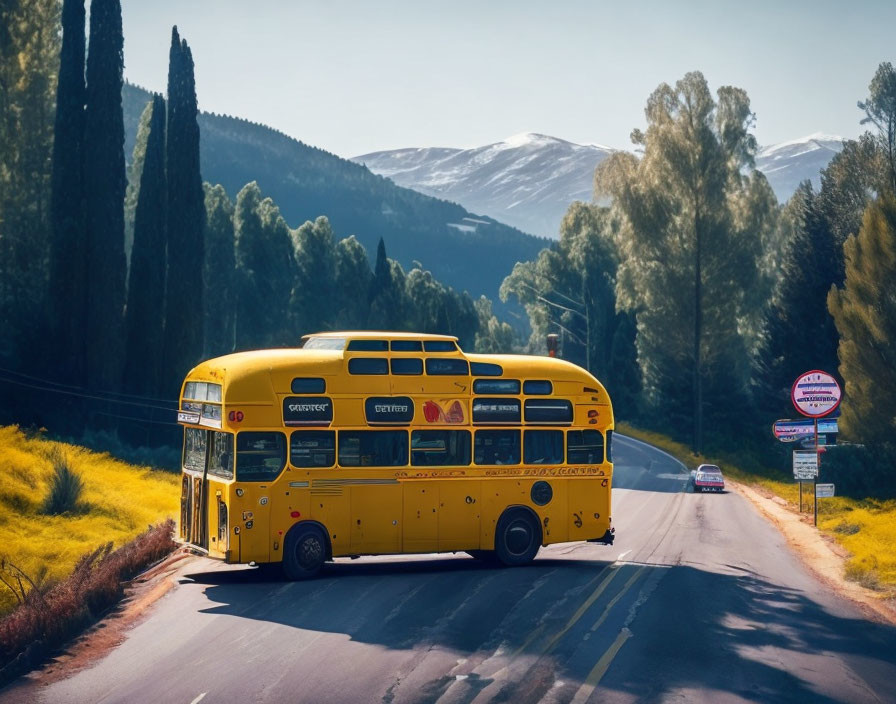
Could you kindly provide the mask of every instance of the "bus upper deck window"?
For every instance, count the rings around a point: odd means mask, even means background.
[[[384,375],[388,374],[388,360],[385,358],[378,358],[356,357],[349,360],[348,369],[350,374],[359,375]]]
[[[452,352],[457,351],[457,346],[455,342],[450,340],[428,340],[423,343],[425,352]]]
[[[349,341],[346,351],[360,351],[373,352],[388,351],[388,342],[384,340],[364,339],[357,339]]]
[[[420,340],[394,340],[390,342],[392,352],[418,352],[423,350],[422,343]]]

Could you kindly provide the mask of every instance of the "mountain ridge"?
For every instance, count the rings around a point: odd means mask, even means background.
[[[473,148],[421,147],[378,151],[353,157],[353,161],[365,164],[371,171],[392,179],[398,184],[435,197],[446,198],[524,230],[555,239],[559,233],[559,224],[570,203],[576,200],[591,201],[594,168],[616,150],[596,143],[581,144],[535,132],[516,134],[501,141]],[[779,201],[786,201],[802,180],[811,179],[815,188],[819,186],[820,172],[842,147],[842,137],[814,133],[805,137],[761,148],[756,155],[756,167],[765,174]]]

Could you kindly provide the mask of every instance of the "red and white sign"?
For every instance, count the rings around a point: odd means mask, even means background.
[[[828,373],[818,370],[813,370],[802,375],[794,382],[791,393],[792,402],[797,410],[804,415],[815,418],[825,416],[832,412],[839,406],[841,399],[841,389],[837,381]]]

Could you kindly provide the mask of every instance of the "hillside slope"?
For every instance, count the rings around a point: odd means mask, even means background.
[[[50,579],[61,579],[68,575],[80,557],[111,540],[116,548],[147,529],[147,525],[178,517],[180,477],[176,473],[134,466],[78,446],[28,436],[14,426],[0,427],[0,562],[8,559],[34,579],[43,573]],[[42,514],[42,505],[52,482],[54,462],[63,461],[84,480],[79,512],[56,515]],[[0,615],[15,605],[14,594],[0,583]]]
[[[379,237],[384,239],[389,256],[407,268],[416,259],[442,282],[476,297],[485,293],[501,308],[497,292],[504,277],[508,275],[517,261],[531,260],[549,243],[486,217],[473,215],[459,205],[430,197],[395,185],[391,180],[374,174],[365,167],[303,143],[267,127],[236,118],[204,113],[199,118],[201,137],[201,170],[204,181],[222,184],[233,199],[246,182],[257,181],[263,193],[273,199],[292,227],[326,214],[339,238],[354,234],[373,257]],[[130,84],[123,89],[127,155],[131,154],[140,114],[151,94]]]

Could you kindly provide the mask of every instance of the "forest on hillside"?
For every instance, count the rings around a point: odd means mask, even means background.
[[[202,129],[236,130],[239,120],[199,114],[191,46],[172,30],[166,95],[149,95],[139,111],[130,154],[123,97],[123,41],[119,0],[91,0],[88,29],[84,0],[28,0],[2,9],[0,53],[0,310],[6,333],[0,340],[0,406],[5,422],[44,425],[59,433],[103,429],[134,445],[176,441],[173,402],[184,373],[202,358],[254,347],[295,345],[304,332],[342,328],[383,328],[456,334],[466,350],[544,353],[548,333],[560,335],[562,356],[587,368],[608,385],[618,417],[689,439],[695,452],[724,448],[753,452],[768,465],[787,467],[785,448],[771,440],[770,423],[793,413],[788,394],[797,375],[818,368],[836,375],[845,389],[839,448],[825,462],[843,490],[862,495],[896,495],[893,389],[896,285],[896,71],[882,62],[857,104],[856,119],[868,127],[859,139],[848,141],[822,174],[820,189],[807,182],[782,206],[755,165],[754,117],[746,91],[725,85],[713,93],[699,71],[658,87],[645,103],[646,129],[632,132],[638,155],[615,152],[595,172],[595,202],[570,204],[558,242],[525,256],[510,233],[489,240],[487,227],[463,250],[465,234],[434,244],[443,233],[422,224],[434,207],[450,219],[466,211],[418,194],[398,193],[388,181],[283,136],[272,149],[301,154],[308,171],[295,175],[315,212],[300,223],[283,214],[295,202],[282,203],[260,181],[272,172],[240,136],[239,178],[220,184],[203,179]],[[493,301],[453,287],[403,248],[413,239],[435,259],[489,269],[501,284],[501,300],[524,307],[532,335],[526,342],[493,309]],[[340,194],[367,193],[371,198],[312,200],[316,159],[343,177]],[[416,216],[383,218],[383,194],[395,205]]]

